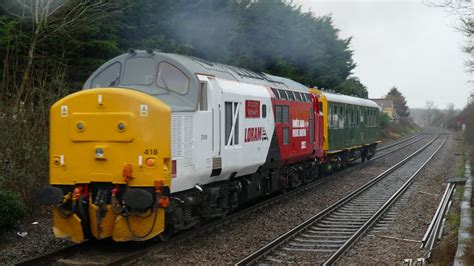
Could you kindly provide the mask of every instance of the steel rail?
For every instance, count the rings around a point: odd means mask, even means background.
[[[377,151],[381,151],[387,149],[401,144],[402,143],[406,142],[422,135],[426,134],[427,133],[419,132],[409,137],[399,140],[389,143],[385,145],[383,145],[377,148]]]
[[[404,148],[413,144],[426,138],[422,135],[424,134],[419,133],[421,134],[416,136],[420,138],[418,138],[407,143],[406,144],[405,142],[407,141],[403,141],[398,144],[400,145],[401,143],[405,143],[405,144],[402,145],[397,147],[395,146],[396,148],[392,150],[389,150],[389,152],[380,154],[371,159],[373,160],[381,158],[394,152]],[[390,147],[388,148],[393,148],[394,146]],[[382,149],[382,151],[383,151],[387,149]],[[377,152],[380,152],[380,150],[377,150]]]
[[[247,265],[253,263],[270,252],[274,250],[289,239],[295,236],[310,226],[315,222],[328,215],[337,209],[341,206],[360,194],[391,173],[403,165],[415,156],[421,152],[434,142],[438,138],[434,138],[434,139],[410,155],[406,158],[369,181],[369,182],[359,188],[353,192],[309,219],[269,243],[240,261],[235,264],[238,265]]]
[[[454,190],[455,184],[449,183],[444,194],[442,199],[439,205],[439,211],[436,212],[431,222],[429,227],[422,240],[422,244],[421,248],[425,248],[428,247],[428,251],[424,258],[426,259],[430,259],[433,248],[436,241],[441,238],[438,233],[441,233],[441,229],[444,224],[443,220],[445,215],[447,211],[451,196]]]
[[[372,224],[376,222],[379,217],[405,192],[414,180],[418,175],[432,159],[444,145],[447,139],[446,137],[441,144],[423,164],[416,171],[390,199],[369,219],[356,233],[327,260],[323,265],[331,265],[347,251],[354,242],[366,231],[370,228]]]

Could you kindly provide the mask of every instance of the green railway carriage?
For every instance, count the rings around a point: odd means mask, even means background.
[[[327,108],[325,108],[327,112],[327,127],[328,135],[327,139],[328,145],[327,152],[331,160],[335,160],[344,163],[360,158],[364,161],[366,159],[370,159],[375,152],[375,147],[378,142],[378,130],[377,119],[380,108],[375,102],[365,99],[338,94],[324,92],[327,102]]]

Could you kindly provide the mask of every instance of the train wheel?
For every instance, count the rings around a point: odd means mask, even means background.
[[[170,225],[166,225],[165,228],[165,230],[158,236],[162,242],[166,242],[167,241],[174,235],[175,231],[174,226]]]

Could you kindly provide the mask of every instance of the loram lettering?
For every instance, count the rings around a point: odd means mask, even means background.
[[[246,128],[245,131],[245,137],[244,142],[249,142],[265,140],[267,139],[266,132],[264,128],[265,127],[253,127],[251,128]]]

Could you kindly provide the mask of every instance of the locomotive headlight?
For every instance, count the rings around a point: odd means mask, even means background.
[[[117,125],[117,129],[120,131],[125,131],[125,129],[126,127],[124,122],[119,122]]]
[[[79,121],[76,125],[76,129],[79,131],[83,131],[85,127],[84,123],[81,121]]]

